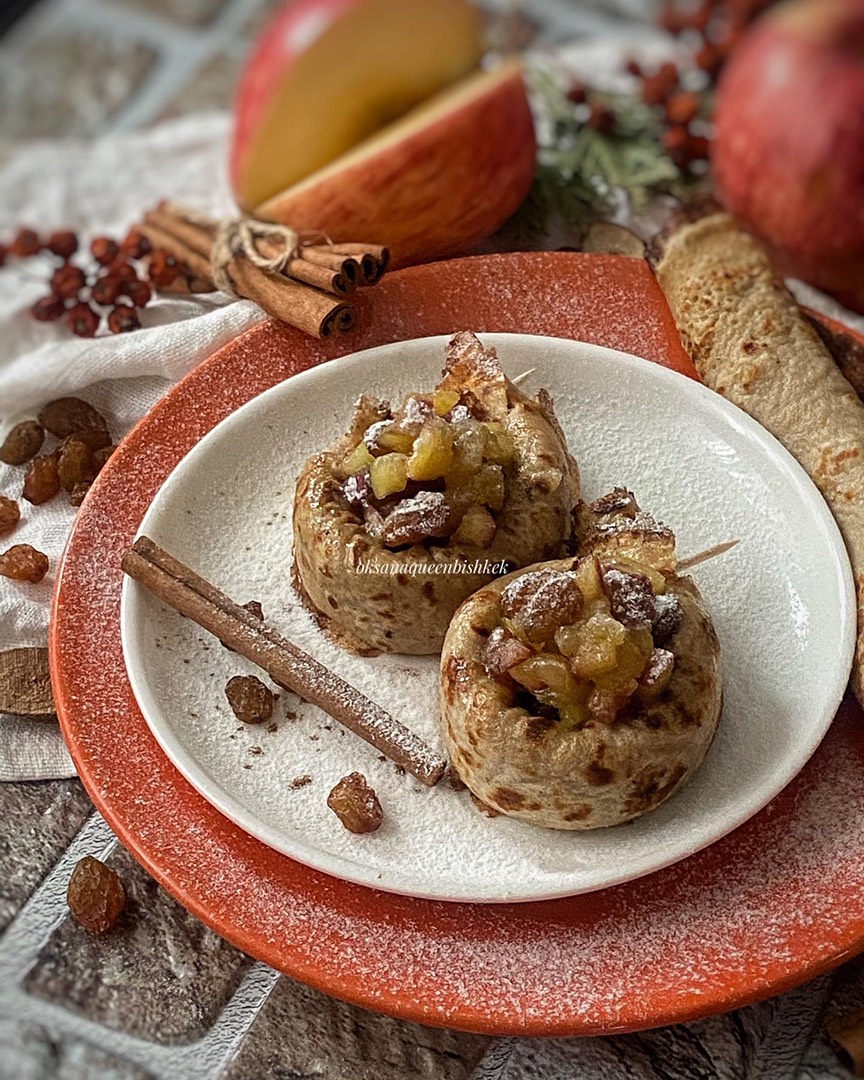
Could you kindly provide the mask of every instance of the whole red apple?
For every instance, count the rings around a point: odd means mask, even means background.
[[[797,276],[832,294],[849,307],[864,311],[864,0],[788,0],[760,20],[744,38],[725,69],[718,91],[713,163],[718,193],[726,206],[766,242],[784,273]]]

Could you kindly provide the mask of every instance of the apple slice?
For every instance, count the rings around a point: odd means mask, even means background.
[[[284,223],[299,231],[323,232],[334,242],[361,241],[388,245],[397,266],[460,254],[496,230],[522,203],[532,185],[536,164],[535,134],[520,65],[513,60],[490,72],[481,72],[448,89],[315,174],[255,208],[256,216]]]
[[[231,155],[231,172],[235,195],[241,207],[249,210],[319,169],[372,134],[478,66],[482,49],[481,14],[465,0],[297,0],[286,5],[265,31],[249,59],[240,82],[235,105],[235,127]]]

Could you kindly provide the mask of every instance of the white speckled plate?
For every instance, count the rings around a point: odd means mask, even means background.
[[[633,489],[643,507],[675,529],[682,557],[731,538],[742,541],[730,553],[693,571],[714,619],[723,649],[725,707],[715,744],[691,783],[656,811],[627,826],[581,834],[546,830],[501,817],[489,819],[445,782],[429,791],[313,707],[283,693],[277,705],[274,730],[237,724],[223,694],[228,677],[256,669],[128,580],[124,585],[121,619],[125,659],[137,702],[162,749],[193,786],[229,818],[267,844],[308,865],[361,884],[424,897],[465,901],[537,900],[600,889],[662,868],[710,844],[755,814],[794,777],[817,747],[835,714],[848,679],[855,637],[854,589],[848,561],[837,527],[814,485],[774,438],[725,400],[683,376],[637,358],[575,341],[507,334],[488,334],[510,376],[535,367],[525,389],[548,388],[582,474],[584,494],[590,499],[621,483]],[[209,433],[176,468],[156,497],[140,529],[240,601],[259,600],[269,622],[438,747],[436,660],[399,657],[356,658],[325,640],[291,588],[291,507],[295,480],[308,455],[331,444],[343,430],[358,394],[368,392],[395,399],[437,381],[446,337],[383,346],[303,372],[248,403]],[[384,806],[385,823],[374,835],[349,835],[325,804],[336,780],[356,769],[365,773]]]

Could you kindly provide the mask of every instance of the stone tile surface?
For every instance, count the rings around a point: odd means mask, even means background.
[[[193,27],[205,26],[214,20],[231,0],[111,0],[111,2],[127,7],[144,11],[152,15],[166,18],[174,22]]]
[[[45,945],[24,984],[27,992],[49,999],[110,1028],[163,1044],[191,1042],[203,1036],[233,993],[250,963],[247,957],[213,933],[178,904],[121,848],[108,861],[121,877],[127,892],[127,908],[117,925],[104,936],[90,935],[69,917],[64,920]]]
[[[151,1080],[150,1074],[84,1043],[66,1039],[54,1039],[48,1030],[37,1024],[0,1021],[0,1080],[98,1080]]]
[[[5,929],[68,845],[92,811],[92,805],[81,783],[76,779],[50,781],[0,784],[0,819],[3,823],[0,835],[0,931]]]
[[[27,138],[94,135],[101,131],[109,120],[139,90],[156,59],[156,52],[145,44],[89,26],[70,24],[66,28],[44,34],[0,61],[0,134],[12,138]]]
[[[280,979],[225,1074],[223,1080],[293,1080],[313,1076],[333,1080],[466,1080],[490,1041],[485,1037],[403,1022],[343,1003],[287,978]]]

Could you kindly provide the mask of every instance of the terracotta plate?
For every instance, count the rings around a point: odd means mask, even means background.
[[[864,946],[864,741],[861,713],[850,704],[838,717],[816,755],[788,788],[749,823],[685,862],[623,886],[565,900],[491,906],[447,903],[387,894],[332,878],[280,855],[221,816],[179,775],[156,744],[134,702],[123,663],[119,636],[120,557],[169,471],[216,423],[258,393],[310,365],[386,341],[446,333],[458,328],[543,334],[597,342],[693,374],[651,273],[641,261],[609,256],[531,253],[461,260],[402,271],[365,296],[364,324],[376,328],[340,345],[321,345],[269,323],[257,327],[204,363],[149,414],[114,455],[78,516],[57,584],[51,646],[55,690],[64,731],[89,793],[123,842],[164,886],[198,916],[237,946],[297,978],[340,997],[410,1019],[494,1033],[584,1034],[643,1028],[718,1012],[782,990],[838,963]]]

